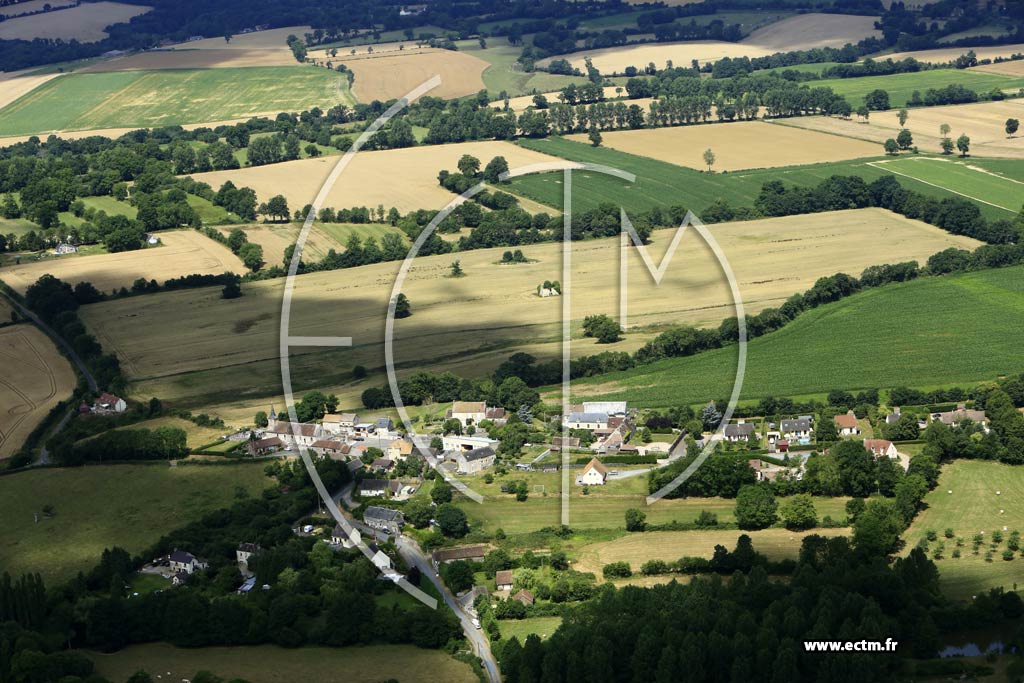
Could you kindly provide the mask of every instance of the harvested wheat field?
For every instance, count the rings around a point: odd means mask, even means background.
[[[294,35],[302,39],[304,34],[313,30],[311,26],[292,26],[234,35],[229,42],[220,37],[209,38],[177,44],[176,47],[202,50],[215,49],[231,50],[236,49],[258,49],[287,47],[286,42],[288,35]]]
[[[115,138],[138,129],[138,127],[121,127],[119,128],[107,128],[73,131],[58,131],[52,134],[66,140],[75,140],[95,136]],[[215,128],[222,125],[233,125],[246,121],[254,117],[276,117],[278,111],[254,114],[249,117],[197,123],[181,124],[182,129],[191,130],[203,127]],[[20,136],[0,137],[0,148],[28,140],[32,136],[24,135]]]
[[[170,292],[85,306],[80,314],[106,349],[116,352],[139,395],[152,393],[166,399],[214,403],[223,386],[237,386],[243,374],[253,397],[276,390],[280,381],[279,328],[283,279],[246,283],[242,306],[221,299],[219,288]],[[396,323],[395,360],[402,373],[423,369],[449,369],[472,377],[488,371],[513,352],[523,350],[542,358],[558,357],[562,301],[537,297],[535,288],[545,280],[561,279],[561,244],[547,243],[521,247],[530,264],[496,265],[505,247],[417,258],[402,287],[412,304],[413,316]],[[842,271],[857,274],[871,264],[924,258],[951,245],[972,248],[979,243],[876,208],[715,225],[711,228],[734,269],[748,314],[780,304],[793,293],[807,289],[820,277]],[[350,269],[300,275],[296,280],[289,333],[297,336],[353,336],[354,348],[327,351],[305,348],[293,349],[290,368],[299,386],[340,384],[353,364],[381,368],[385,311],[400,263],[392,262]],[[580,338],[572,349],[578,354],[635,349],[658,331],[650,326],[678,323],[715,326],[734,312],[729,289],[708,247],[692,232],[686,235],[660,287],[653,286],[636,251],[630,248],[629,327],[626,340],[608,348]],[[590,314],[616,312],[619,262],[619,238],[574,243],[572,318],[577,321]],[[675,231],[654,231],[651,253],[658,264]],[[168,324],[185,316],[191,324],[174,328],[177,344],[167,345]],[[448,278],[450,263],[459,259],[466,277]],[[235,392],[221,401],[245,400],[246,395]],[[875,245],[886,244],[884,259]]]
[[[41,11],[48,5],[53,9],[58,9],[74,5],[76,0],[27,0],[29,1],[8,5],[4,5],[0,6],[0,17],[6,17]]]
[[[0,40],[11,40],[16,39],[31,40],[37,38],[70,40],[74,39],[83,42],[93,42],[103,40],[108,35],[103,29],[109,25],[126,22],[133,17],[150,11],[150,7],[103,1],[84,3],[78,6],[31,16],[14,18],[0,23]]]
[[[55,405],[68,396],[76,385],[76,377],[68,361],[59,353],[51,340],[35,327],[26,323],[0,328],[0,364],[4,369],[0,376],[0,458],[7,457],[16,452],[27,436]]]
[[[637,573],[645,561],[655,559],[673,562],[683,557],[700,557],[711,559],[716,545],[722,545],[732,551],[740,535],[745,534],[750,537],[756,551],[767,556],[770,560],[795,559],[799,551],[804,536],[812,533],[825,536],[849,535],[849,529],[837,528],[833,529],[816,529],[805,532],[790,531],[785,529],[767,529],[756,531],[733,530],[632,533],[615,540],[587,545],[581,551],[579,560],[573,568],[583,572],[593,572],[599,576],[604,565],[612,562],[623,561],[630,563],[632,570]]]
[[[7,77],[0,76],[0,109],[20,98],[46,82],[61,75],[62,74],[53,74],[31,75],[11,75]]]
[[[971,156],[1024,158],[1024,136],[1007,137],[1004,124],[1008,118],[1024,119],[1024,100],[1006,100],[1004,101],[910,109],[906,127],[912,132],[915,144],[924,151],[938,152],[940,148],[940,126],[946,122],[952,127],[951,135],[954,139],[963,133],[971,137]],[[858,138],[875,143],[882,143],[889,138],[893,138],[900,129],[896,111],[872,112],[866,125],[860,119],[846,120],[835,117],[799,117],[774,121],[781,127],[795,127]]]
[[[441,209],[456,196],[438,185],[437,176],[442,169],[455,170],[458,159],[464,154],[476,156],[484,165],[496,156],[504,156],[512,168],[542,162],[562,162],[552,157],[505,142],[487,141],[357,153],[329,194],[325,205],[334,208],[393,206],[403,213],[418,209]],[[248,186],[255,190],[261,202],[277,194],[284,194],[291,206],[300,207],[312,201],[340,157],[330,156],[227,171],[193,174],[194,178],[217,188],[229,179],[239,186]]]
[[[268,265],[282,263],[286,248],[296,242],[302,226],[298,223],[287,223],[283,224],[259,224],[223,227],[218,230],[226,237],[234,227],[238,227],[244,231],[249,242],[258,244],[263,248],[264,260]],[[315,224],[308,235],[303,250],[303,259],[310,262],[321,260],[331,248],[339,252],[344,251],[344,246],[323,230],[319,224]]]
[[[334,61],[345,64],[354,74],[352,90],[359,101],[368,102],[375,100],[385,101],[403,96],[417,86],[437,75],[441,77],[441,85],[427,93],[433,97],[452,98],[473,94],[484,88],[482,73],[489,66],[487,62],[465,53],[442,49],[425,48],[407,50],[397,53],[393,52],[382,55],[361,55],[356,57],[338,58]]]
[[[785,19],[755,31],[741,42],[697,41],[636,45],[592,50],[557,56],[543,60],[538,64],[545,65],[554,59],[567,59],[574,67],[585,69],[584,59],[589,56],[602,74],[622,73],[628,66],[643,67],[653,61],[659,68],[671,59],[675,65],[689,65],[694,58],[701,63],[712,62],[725,57],[760,57],[784,51],[803,50],[828,46],[839,47],[880,33],[873,28],[874,17],[822,14],[805,14]]]
[[[909,57],[913,57],[919,61],[933,63],[942,63],[952,61],[965,54],[969,51],[974,51],[978,59],[993,59],[997,57],[1009,57],[1015,54],[1024,53],[1024,44],[1019,43],[1006,45],[983,47],[954,47],[915,51],[901,52],[880,56],[879,59],[892,59],[896,61]]]
[[[812,131],[773,126],[762,121],[737,122],[663,128],[602,132],[604,146],[621,151],[696,169],[707,169],[702,155],[709,147],[715,155],[714,170],[725,171],[831,162],[880,155],[878,146],[868,142]],[[586,142],[586,134],[567,135],[572,140]]]
[[[19,292],[23,292],[42,275],[49,273],[72,284],[82,281],[89,281],[102,291],[109,291],[123,286],[130,287],[136,278],[155,279],[161,283],[167,279],[190,274],[219,274],[228,271],[240,274],[246,272],[244,265],[228,248],[193,230],[175,230],[156,233],[163,244],[142,250],[85,256],[65,256],[0,268],[0,279]]]
[[[1006,61],[973,67],[973,70],[989,73],[999,74],[1017,77],[1024,77],[1024,59],[1018,59],[1016,60]]]

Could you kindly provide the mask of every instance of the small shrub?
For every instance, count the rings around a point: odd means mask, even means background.
[[[931,542],[936,540],[937,538],[937,534],[935,530],[927,530],[926,535],[928,541]]]
[[[993,554],[992,551],[986,551],[985,555],[984,556],[984,560],[987,562],[992,562],[993,558]]]
[[[605,565],[602,570],[603,575],[606,579],[611,578],[626,578],[632,576],[632,571],[628,562],[624,561],[617,562],[613,562]]]
[[[959,548],[955,548],[952,553],[952,557],[955,559],[959,559],[961,556],[961,552]]]
[[[945,529],[944,534],[945,538],[950,539],[954,538],[955,534],[954,535],[954,531],[952,528],[949,528]]]
[[[1014,559],[1014,551],[1007,549],[1005,549],[1002,554],[1002,558],[1006,561],[1010,561]]]
[[[998,530],[993,532],[991,537],[994,544],[998,544],[1002,542],[1003,538],[1002,532]]]

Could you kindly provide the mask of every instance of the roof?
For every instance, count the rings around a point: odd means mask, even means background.
[[[258,544],[250,543],[244,542],[246,543],[240,543],[238,549],[239,551],[253,553],[261,551],[261,546]]]
[[[452,413],[485,413],[487,409],[486,402],[480,401],[455,401],[452,405]]]
[[[311,448],[320,448],[338,450],[344,453],[348,452],[349,448],[345,442],[339,440],[321,439],[311,443]]]
[[[941,412],[936,414],[939,420],[948,425],[956,424],[966,419],[969,419],[975,422],[979,422],[986,421],[986,415],[984,411],[968,409],[962,406],[958,406],[957,410]]]
[[[411,443],[402,439],[397,439],[392,441],[389,447],[398,449],[400,454],[405,455],[411,454],[413,447]]]
[[[865,449],[870,450],[874,452],[885,451],[889,449],[893,445],[891,441],[883,439],[865,439],[863,443]]]
[[[584,402],[582,406],[582,411],[590,413],[603,413],[611,415],[618,414],[625,414],[627,411],[627,402],[623,401],[603,401],[599,402]]]
[[[532,604],[535,600],[534,595],[529,591],[525,589],[521,589],[511,597],[511,599]]]
[[[724,431],[724,435],[728,437],[733,436],[740,436],[749,437],[754,431],[754,423],[744,423],[742,424],[726,424]]]
[[[781,429],[783,432],[804,431],[808,431],[810,428],[810,421],[805,418],[799,418],[795,419],[783,419],[781,422]]]
[[[848,429],[857,428],[858,424],[857,419],[853,411],[848,411],[846,414],[834,416],[833,420],[838,427]]]
[[[498,570],[495,575],[495,579],[496,585],[513,584],[513,574],[512,570]]]
[[[185,551],[176,550],[170,555],[169,560],[173,562],[184,563],[191,563],[197,561],[196,557],[190,553]]]
[[[370,490],[387,490],[389,486],[388,480],[382,479],[363,479],[359,485],[359,491]]]
[[[386,521],[404,521],[404,516],[401,511],[377,506],[368,506],[364,513],[364,519],[371,518]]]
[[[585,422],[608,423],[608,415],[604,413],[575,412],[568,415],[567,422]]]
[[[394,461],[390,459],[386,458],[376,458],[371,464],[371,468],[382,468],[387,469],[394,465]]]
[[[485,410],[485,418],[491,420],[505,419],[506,415],[505,409],[500,407],[490,407]]]
[[[327,413],[323,416],[322,421],[324,423],[337,423],[341,421],[341,414]]]
[[[253,447],[256,449],[262,449],[281,446],[282,442],[278,437],[274,436],[261,439],[253,442]]]
[[[266,431],[277,434],[283,434],[299,436],[312,437],[316,436],[319,425],[310,423],[293,423],[285,421],[277,421]]]
[[[552,446],[559,447],[563,446],[570,448],[578,448],[580,444],[580,439],[577,437],[568,437],[556,436],[552,438]]]
[[[471,449],[473,450],[460,453],[459,455],[467,461],[473,461],[495,456],[496,455],[494,449],[488,446]]]
[[[433,551],[432,558],[434,562],[442,562],[456,560],[475,558],[483,558],[486,553],[486,546],[481,544],[462,546]]]
[[[354,413],[343,413],[338,416],[338,422],[355,423],[358,418],[358,414]]]
[[[98,401],[101,404],[116,404],[120,399],[118,396],[105,392],[100,394]]]
[[[377,427],[391,428],[393,424],[392,419],[387,417],[383,417],[377,419],[375,423]]]
[[[592,470],[596,471],[604,477],[607,473],[607,469],[599,459],[593,457],[584,468],[582,474],[585,474]]]

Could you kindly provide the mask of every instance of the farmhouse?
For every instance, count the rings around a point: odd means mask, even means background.
[[[169,566],[171,571],[175,573],[182,572],[189,575],[199,570],[206,569],[208,565],[205,561],[200,560],[190,553],[185,551],[175,550],[169,557]]]
[[[412,443],[403,439],[394,439],[388,446],[386,453],[388,458],[395,461],[406,458],[411,455],[413,451],[413,447]]]
[[[863,443],[865,448],[871,452],[877,458],[886,457],[895,459],[899,457],[896,447],[891,441],[882,439],[865,439]]]
[[[331,538],[331,544],[335,546],[341,546],[345,548],[351,548],[356,546],[361,540],[361,535],[358,529],[353,529],[350,537],[340,525],[335,525]]]
[[[931,416],[931,421],[940,421],[948,426],[954,426],[958,425],[966,420],[981,424],[987,430],[988,421],[985,412],[979,410],[967,409],[965,403],[958,403],[957,410],[933,413]]]
[[[241,543],[236,550],[236,562],[240,565],[248,566],[249,559],[260,552],[261,548],[259,544],[249,543]]]
[[[809,439],[814,430],[811,426],[811,421],[807,416],[791,419],[784,419],[781,421],[780,428],[782,434],[787,440],[798,439]]]
[[[391,558],[385,553],[375,544],[370,544],[368,548],[372,554],[371,561],[381,571],[393,569],[393,564]]]
[[[860,434],[860,430],[856,416],[851,409],[845,415],[836,415],[833,419],[838,431],[841,436],[850,436]]]
[[[556,436],[552,438],[551,450],[554,452],[560,452],[563,447],[570,449],[576,449],[580,448],[580,439],[576,437],[570,437]]]
[[[400,532],[404,522],[404,516],[401,511],[384,508],[377,506],[368,506],[364,513],[364,523],[372,528],[381,530],[396,534]]]
[[[394,429],[394,424],[392,419],[388,417],[377,418],[375,425],[375,429],[378,436],[387,435]]]
[[[533,605],[535,601],[534,595],[529,591],[525,589],[521,589],[510,598],[518,601],[525,606]]]
[[[328,456],[334,459],[339,459],[350,452],[350,445],[340,440],[334,439],[319,439],[310,444],[310,449],[319,455],[324,456]]]
[[[432,553],[432,561],[436,570],[441,564],[447,564],[454,561],[463,560],[481,561],[484,557],[487,550],[487,546],[481,544],[477,544],[437,550]]]
[[[280,438],[274,436],[256,440],[249,440],[248,445],[249,453],[253,456],[265,455],[276,452],[282,448],[283,444]]]
[[[386,458],[377,458],[371,463],[370,468],[371,470],[378,471],[387,472],[394,468],[395,463],[393,460]]]
[[[266,434],[272,436],[277,436],[283,443],[293,447],[310,447],[317,441],[328,436],[321,424],[296,423],[284,421],[276,421],[267,429]]]
[[[489,446],[485,446],[468,451],[460,451],[456,453],[455,459],[458,474],[474,474],[492,466],[495,462],[496,456],[494,449]]]
[[[605,484],[607,476],[607,468],[596,458],[592,458],[582,471],[576,478],[576,485],[588,486],[589,485],[601,485]]]
[[[747,441],[751,435],[755,435],[754,424],[745,422],[744,420],[740,420],[738,424],[729,424],[724,427],[724,437],[726,441],[734,442]]]
[[[94,412],[109,413],[123,413],[127,407],[126,402],[121,398],[115,395],[108,393],[101,393],[97,399],[93,407]]]
[[[63,255],[77,253],[78,247],[72,244],[62,242],[56,246],[53,253],[57,255]]]
[[[380,497],[385,495],[390,488],[388,480],[382,479],[364,479],[359,484],[357,488],[357,494],[361,497]]]
[[[571,429],[581,429],[592,430],[608,428],[609,424],[609,417],[607,413],[589,412],[571,412],[565,419],[563,425]]]
[[[513,586],[513,572],[510,570],[500,570],[495,573],[496,590],[500,591],[505,590],[511,590]]]
[[[485,402],[461,401],[455,401],[446,413],[446,419],[457,419],[464,427],[487,420],[500,424],[504,424],[506,420],[506,412],[504,408],[498,407],[488,407]]]
[[[893,412],[887,414],[885,420],[886,424],[893,424],[899,421],[901,416],[900,407],[893,407]]]
[[[333,435],[352,433],[358,421],[358,415],[353,413],[338,414],[328,413],[324,415],[321,423],[325,431]]]

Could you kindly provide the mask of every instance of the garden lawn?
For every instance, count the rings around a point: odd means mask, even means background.
[[[510,619],[498,620],[502,639],[508,640],[515,636],[520,643],[524,643],[527,637],[532,634],[536,634],[543,640],[551,636],[561,624],[562,617],[557,616],[553,617],[535,617],[518,620]]]
[[[803,314],[780,330],[750,341],[742,397],[754,399],[768,395],[797,396],[847,389],[965,385],[1024,370],[1018,332],[1024,325],[1024,266],[931,278],[872,289]],[[621,373],[613,373],[574,382],[574,395],[591,399],[624,400],[641,407],[665,407],[728,397],[737,367],[737,347],[731,346],[685,358],[667,359]]]

